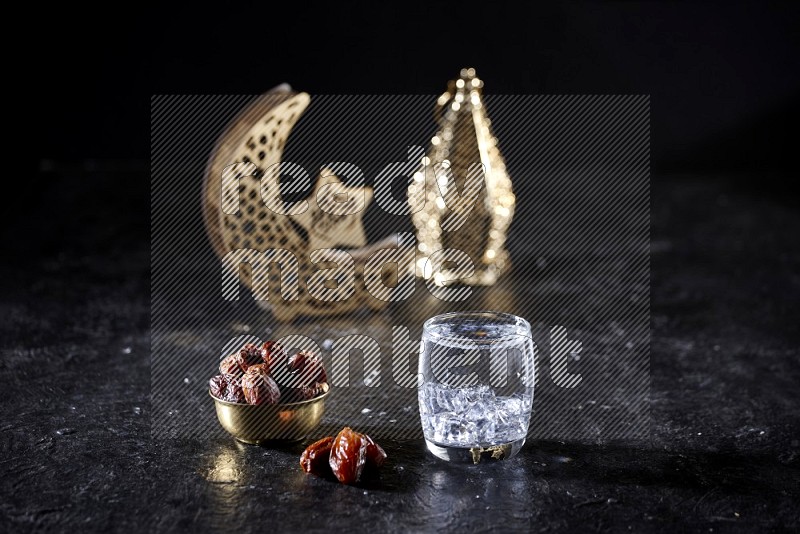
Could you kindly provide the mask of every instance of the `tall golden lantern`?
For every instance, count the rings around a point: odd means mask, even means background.
[[[462,69],[459,78],[449,82],[447,91],[438,98],[435,109],[439,129],[431,141],[421,166],[409,188],[409,201],[412,206],[412,220],[416,228],[418,253],[417,275],[428,279],[432,274],[429,258],[434,252],[444,249],[457,249],[469,255],[475,272],[466,279],[444,268],[438,275],[443,281],[461,277],[463,282],[470,285],[492,285],[509,265],[508,253],[505,247],[506,234],[514,212],[515,198],[504,161],[491,130],[482,95],[483,81],[477,77],[474,68]]]

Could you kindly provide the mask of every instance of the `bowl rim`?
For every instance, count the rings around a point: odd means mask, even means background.
[[[217,403],[234,407],[243,407],[260,408],[265,407],[274,408],[293,407],[316,402],[325,398],[330,392],[330,387],[322,394],[307,400],[290,403],[264,404],[258,405],[254,405],[247,403],[236,403],[223,400],[218,398],[213,395],[209,388],[207,391],[210,397]]]

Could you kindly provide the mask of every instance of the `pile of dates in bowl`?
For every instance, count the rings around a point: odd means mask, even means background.
[[[274,342],[269,341],[261,345],[247,344],[239,351],[224,358],[219,365],[220,374],[209,380],[209,393],[214,400],[218,419],[223,428],[240,441],[256,444],[276,440],[301,440],[317,426],[324,412],[324,398],[329,390],[326,373],[320,355],[305,351],[290,355]]]

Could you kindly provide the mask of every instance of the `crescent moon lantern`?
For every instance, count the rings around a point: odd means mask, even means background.
[[[265,198],[282,204],[278,180],[260,180],[265,171],[282,162],[282,153],[292,129],[310,103],[309,94],[292,92],[288,86],[281,86],[256,99],[237,116],[221,135],[207,164],[203,190],[203,214],[207,234],[218,257],[223,258],[234,249],[250,249],[262,252],[272,249],[288,250],[294,254],[299,264],[299,294],[297,300],[284,300],[272,282],[269,288],[269,300],[256,300],[259,305],[272,311],[277,319],[287,321],[299,316],[325,316],[350,312],[364,306],[376,311],[385,308],[389,301],[374,298],[364,287],[364,263],[374,251],[395,244],[397,238],[391,237],[367,247],[361,216],[373,196],[370,188],[346,188],[333,173],[325,169],[316,180],[305,211],[292,215],[282,215],[266,205]],[[307,280],[318,270],[309,255],[316,250],[336,247],[359,247],[347,250],[354,260],[355,279],[354,290],[350,297],[342,300],[321,300],[308,293]],[[332,198],[347,191],[348,202],[362,202],[361,210],[345,210],[350,214],[338,215],[329,207],[341,203]],[[252,164],[253,172],[248,176],[235,175],[239,190],[225,169],[236,163]],[[384,283],[390,286],[397,284],[397,275],[384,275]],[[273,269],[269,273],[270,282],[279,280]],[[244,276],[242,280],[252,288],[251,276]],[[238,206],[238,211],[223,210],[223,206]]]

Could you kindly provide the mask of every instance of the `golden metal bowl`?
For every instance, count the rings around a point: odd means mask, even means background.
[[[222,427],[236,439],[242,442],[257,445],[272,441],[296,441],[304,439],[310,432],[318,426],[324,413],[324,400],[328,393],[327,388],[323,394],[310,400],[292,403],[269,405],[254,405],[228,402],[215,397],[208,392],[214,401],[218,419]]]

